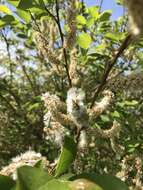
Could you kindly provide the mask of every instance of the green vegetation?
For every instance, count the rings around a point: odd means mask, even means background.
[[[139,1],[136,5],[136,9],[132,9],[134,2],[126,3],[132,22],[128,19],[127,13],[115,20],[111,20],[112,10],[101,11],[102,4],[89,7],[81,0],[3,0],[0,5],[0,128],[0,189],[9,190],[77,190],[81,189],[88,190],[131,190],[136,189],[141,190],[143,185],[143,135],[142,131],[143,119],[143,73],[142,69],[143,63],[142,13],[135,16],[143,3]],[[123,2],[119,0],[116,2],[122,6]]]

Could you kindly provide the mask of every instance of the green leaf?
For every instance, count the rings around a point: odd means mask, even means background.
[[[130,106],[134,106],[138,104],[138,101],[134,100],[130,101],[126,101],[125,100],[124,105]]]
[[[111,10],[107,10],[103,12],[102,12],[99,17],[99,19],[101,22],[109,20],[112,13],[112,11]]]
[[[34,167],[39,168],[43,170],[44,166],[43,160],[40,160],[37,162],[36,163],[34,166]]]
[[[118,111],[115,111],[111,113],[112,117],[116,118],[120,118],[120,115]]]
[[[0,28],[2,28],[7,24],[1,20],[0,21]]]
[[[31,104],[28,108],[28,111],[31,111],[37,109],[39,107],[39,103],[33,103],[35,104]]]
[[[28,37],[23,33],[18,33],[17,36],[21,38],[25,38],[24,39]]]
[[[78,15],[76,19],[78,24],[85,25],[86,24],[86,20],[85,17],[81,16],[83,15]]]
[[[56,177],[61,175],[62,174],[67,170],[74,160],[76,156],[77,149],[77,145],[76,144],[72,138],[66,136],[64,140],[64,144],[62,148],[61,154],[56,168],[55,175]]]
[[[43,186],[38,189],[39,190],[71,190],[69,186],[69,182],[65,181],[62,181],[54,179],[55,180],[52,180],[47,183]]]
[[[98,185],[102,187],[103,189],[104,190],[129,190],[126,184],[118,178],[117,177],[106,174],[101,175],[99,174],[92,173],[90,174],[83,174],[76,176],[70,179],[73,180],[81,178],[84,178],[96,183]]]
[[[20,10],[22,9],[17,9],[17,15],[27,23],[29,23],[31,20],[31,16],[29,12],[28,11]]]
[[[123,33],[117,33],[113,32],[115,33],[107,33],[106,32],[105,37],[113,41],[117,42],[124,39],[125,38],[125,34]]]
[[[18,6],[19,2],[19,0],[8,0],[9,3],[16,7]]]
[[[15,18],[11,15],[5,15],[1,20],[7,24],[9,24],[14,21],[15,21]]]
[[[3,190],[10,190],[15,186],[15,182],[9,177],[1,175],[0,176],[0,189]]]
[[[47,12],[41,8],[37,7],[31,7],[33,8],[29,8],[30,12],[35,14],[36,15],[40,15],[41,13],[41,16],[44,12],[45,13]]]
[[[71,190],[78,190],[82,189],[87,190],[103,190],[100,186],[93,182],[89,180],[82,178],[75,180],[70,184]]]
[[[11,14],[11,10],[7,7],[4,5],[0,5],[0,12],[8,14]]]
[[[77,38],[77,42],[81,48],[82,47],[84,49],[88,49],[92,41],[91,36],[87,33],[84,32],[80,34]]]
[[[89,49],[87,54],[90,55],[99,54],[105,56],[109,54],[106,52],[107,47],[106,44],[102,43],[99,45],[93,46],[90,48]]]
[[[63,175],[58,178],[58,179],[66,181],[69,181],[70,178],[75,176],[75,174],[71,173],[67,173]]]
[[[42,8],[45,8],[45,4],[43,0],[35,0],[38,5]]]
[[[24,167],[18,168],[17,172],[18,178],[17,185],[17,189],[15,190],[36,190],[40,187],[45,184],[50,180],[52,180],[52,176],[48,175],[48,173],[43,170],[42,170],[39,168],[27,166],[22,166]]]
[[[20,9],[24,9],[25,10],[33,7],[33,1],[31,0],[20,0],[19,4],[18,5],[19,10]]]
[[[117,4],[119,5],[123,5],[124,1],[125,0],[116,0]]]
[[[87,18],[86,24],[87,28],[90,28],[95,22],[93,18],[89,18],[88,20]]]
[[[94,20],[98,20],[97,19],[99,15],[99,8],[95,6],[90,7],[88,8],[89,14],[90,14],[93,19],[94,17]]]
[[[100,116],[102,121],[105,122],[109,122],[110,120],[108,116],[106,115],[102,115]]]
[[[15,19],[12,15],[5,15],[5,16],[1,18],[0,23],[0,27],[5,27],[7,25],[14,24],[16,20]]]

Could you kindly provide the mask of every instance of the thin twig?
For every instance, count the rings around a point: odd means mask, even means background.
[[[9,43],[5,35],[4,34],[4,33],[1,29],[1,34],[5,42],[8,56],[9,58],[10,61],[11,59],[10,51],[9,48]]]
[[[110,72],[118,59],[126,48],[127,48],[130,42],[131,42],[132,36],[130,33],[125,39],[121,45],[117,53],[110,63],[108,64],[106,65],[108,65],[104,72],[104,74],[102,80],[100,84],[95,92],[95,94],[94,94],[92,102],[90,107],[91,109],[94,105],[96,99],[98,95],[103,89],[107,81],[108,75],[109,77]]]
[[[64,35],[63,35],[61,26],[60,22],[59,9],[59,5],[57,0],[56,1],[56,9],[57,23],[60,35],[62,43],[63,51],[63,53],[65,61],[65,66],[64,64],[66,71],[69,83],[70,88],[72,85],[72,84],[69,72],[68,65],[67,56],[66,49],[64,47]]]
[[[56,16],[53,15],[46,6],[45,4],[45,9],[51,18],[58,24],[58,20],[57,20]]]
[[[8,56],[10,65],[10,79],[12,85],[13,73],[12,64],[10,52],[10,45],[7,38],[6,37],[3,31],[1,29],[1,34],[5,42]]]
[[[37,27],[38,30],[41,34],[42,32],[36,20],[32,14],[30,10],[29,11],[29,12],[31,16],[32,19]]]
[[[56,16],[52,14],[46,6],[45,4],[45,7],[44,7],[47,12],[51,18],[55,21],[57,25],[59,30],[60,36],[62,43],[63,53],[65,62],[64,66],[66,70],[67,75],[69,83],[70,88],[72,85],[72,84],[69,72],[68,65],[66,49],[64,47],[64,37],[61,26],[60,22],[59,9],[59,5],[57,0],[55,1],[56,3]]]
[[[99,13],[100,13],[102,8],[103,2],[105,0],[101,0],[100,2],[99,9]]]

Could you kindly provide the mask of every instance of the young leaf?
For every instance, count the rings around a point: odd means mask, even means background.
[[[104,12],[100,14],[99,19],[99,20],[103,22],[104,21],[105,21],[109,20],[110,16],[111,16],[112,12],[111,10],[108,10],[104,11]]]
[[[7,24],[1,20],[0,21],[0,28],[2,28]]]
[[[8,0],[9,3],[14,6],[17,7],[19,3],[19,0]]]
[[[20,10],[22,9],[17,9],[17,15],[23,19],[26,23],[29,23],[31,20],[31,16],[29,12],[28,11]]]
[[[92,41],[91,36],[87,33],[84,32],[82,33],[78,36],[77,41],[80,47],[82,47],[84,49],[88,49]]]
[[[62,174],[68,169],[70,165],[74,160],[76,156],[77,146],[73,139],[69,137],[66,136],[64,141],[64,145],[63,145],[60,157],[56,168],[55,175],[56,177],[61,175]]]
[[[47,172],[43,170],[42,170],[39,168],[27,166],[24,166],[20,168],[17,171],[18,178],[17,182],[17,186],[16,190],[36,190],[40,187],[47,183],[48,181],[52,179],[52,176],[49,176]]]
[[[76,19],[78,24],[85,25],[86,24],[86,20],[85,17],[81,16],[83,15],[78,15]]]
[[[98,17],[99,15],[99,8],[95,6],[93,6],[88,8],[89,14],[90,14],[92,18],[94,18],[95,21]]]
[[[3,190],[10,190],[15,186],[15,182],[9,177],[0,175],[0,189]]]
[[[11,14],[11,10],[7,7],[4,5],[0,5],[0,12],[8,14]]]

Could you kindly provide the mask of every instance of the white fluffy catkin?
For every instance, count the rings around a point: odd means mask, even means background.
[[[131,33],[135,36],[138,36],[143,34],[143,0],[124,0],[125,4],[126,8],[127,6],[129,17],[129,25]]]
[[[80,134],[78,146],[79,149],[83,149],[87,147],[88,144],[87,139],[87,135],[85,130],[82,130]]]
[[[67,112],[70,116],[74,122],[78,127],[87,127],[88,123],[88,118],[86,106],[84,104],[85,94],[83,90],[79,88],[73,87],[74,88],[70,88],[67,94],[67,102],[66,100],[67,106]]]

